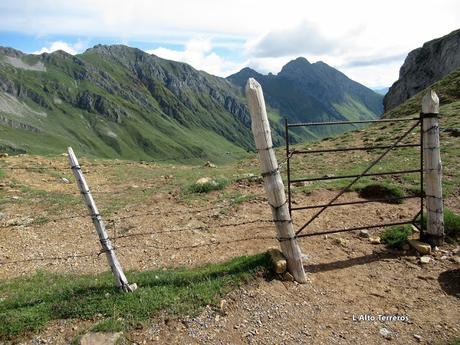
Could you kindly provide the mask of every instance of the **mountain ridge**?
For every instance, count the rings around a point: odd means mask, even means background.
[[[97,45],[81,54],[72,55],[62,51],[37,55],[23,53],[12,48],[0,48],[0,149],[10,152],[58,153],[71,144],[86,154],[109,158],[150,159],[185,157],[217,160],[233,156],[240,157],[253,148],[249,114],[243,92],[229,80],[211,75],[184,63],[166,60],[138,49],[120,45]],[[324,107],[324,119],[331,119],[327,111],[332,107],[312,98],[310,104],[303,103],[305,114],[296,117],[294,112],[283,113],[268,105],[274,144],[279,146],[283,141],[283,128],[280,115],[289,117],[291,121],[308,119],[309,106]],[[297,99],[304,96],[295,89],[291,96],[292,108],[296,105]],[[290,77],[288,64],[283,87],[289,89]],[[307,138],[317,138],[328,133],[315,133],[306,131]],[[335,109],[335,118],[346,118]],[[256,72],[248,68],[246,73],[253,76]],[[293,135],[294,141],[301,140],[300,135]],[[306,59],[300,59],[296,62],[305,65]],[[373,117],[374,113],[370,112],[363,115]]]
[[[430,85],[440,80],[446,75],[460,67],[460,28],[448,34],[424,43],[422,47],[416,48],[409,53],[400,69],[398,80],[391,86],[384,99],[384,103],[385,111],[389,111],[399,105]]]
[[[242,88],[249,77],[255,78],[262,86],[267,103],[281,114],[291,120],[300,122],[315,121],[347,120],[377,118],[383,111],[382,96],[362,85],[350,79],[346,75],[321,61],[310,63],[305,57],[300,57],[287,63],[277,75],[272,74],[264,75],[250,68],[246,68],[226,78],[232,82]],[[322,128],[317,131],[323,131],[328,129]],[[331,133],[318,132],[326,135]],[[336,128],[333,132],[341,131]]]
[[[8,48],[0,49],[0,71],[0,91],[16,98],[30,107],[46,111],[59,124],[58,131],[65,132],[77,142],[82,139],[84,151],[103,156],[131,156],[133,150],[138,158],[144,158],[167,155],[168,148],[176,151],[177,156],[207,155],[198,143],[193,132],[208,131],[211,136],[223,137],[226,142],[213,138],[221,144],[222,149],[214,149],[216,155],[221,155],[223,150],[244,152],[252,147],[249,125],[249,114],[237,89],[224,79],[208,75],[182,63],[170,62],[137,49],[124,46],[105,46],[99,45],[75,56],[59,51],[50,54],[30,55]],[[5,114],[4,106],[0,108],[4,126],[8,121],[40,128],[53,127],[44,120],[25,118],[13,113]],[[80,129],[76,132],[66,123],[65,114],[84,116],[83,121],[72,119],[84,127],[91,127],[92,135],[84,135]],[[42,63],[47,69],[41,72],[29,69],[36,63]],[[145,128],[156,129],[154,141],[146,132]],[[129,133],[119,140],[115,138],[124,131]],[[181,138],[174,138],[174,129]],[[5,95],[2,103],[10,102]],[[104,131],[113,133],[109,138]],[[140,150],[131,148],[140,145]],[[102,131],[99,127],[108,127]],[[189,132],[184,137],[183,131]],[[11,131],[11,127],[3,132]]]

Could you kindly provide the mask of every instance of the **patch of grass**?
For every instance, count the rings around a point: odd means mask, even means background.
[[[455,242],[459,240],[460,236],[460,215],[456,214],[450,210],[446,208],[444,210],[444,222],[446,238],[448,241]]]
[[[361,197],[367,199],[388,199],[387,203],[400,204],[404,201],[402,200],[391,200],[391,199],[403,197],[405,192],[398,186],[393,184],[387,183],[372,183],[364,186],[360,186],[356,189],[360,196]]]
[[[402,249],[403,245],[407,242],[408,238],[412,233],[412,229],[411,226],[406,224],[406,225],[397,226],[393,226],[386,229],[384,231],[380,236],[383,243],[384,243],[391,248]]]
[[[232,198],[231,197],[230,204],[233,205],[238,205],[243,203],[249,201],[253,200],[257,198],[257,196],[252,194],[243,195],[239,193],[237,195]]]
[[[460,338],[456,339],[448,343],[448,345],[460,345]]]
[[[120,317],[116,319],[114,318],[108,318],[103,320],[99,322],[91,328],[92,333],[93,332],[119,332],[123,331],[126,327],[126,322],[125,324],[124,320]]]
[[[207,305],[217,305],[219,297],[252,278],[256,272],[267,269],[270,261],[265,253],[253,256],[243,256],[224,263],[207,265],[202,267],[190,269],[185,268],[139,272],[128,272],[127,276],[130,282],[137,283],[139,287],[134,293],[121,293],[114,287],[113,278],[109,272],[97,275],[76,276],[39,272],[34,275],[0,283],[0,340],[17,338],[27,332],[35,332],[41,330],[50,320],[71,318],[92,319],[100,314],[107,319],[95,327],[101,330],[117,330],[126,329],[143,322],[162,310],[173,315],[194,315]]]
[[[34,218],[33,222],[30,224],[42,225],[48,223],[50,221],[48,217],[44,216],[39,216],[35,218]]]
[[[222,178],[217,178],[219,179],[213,179],[208,182],[204,183],[195,183],[191,185],[186,190],[190,193],[207,193],[211,191],[224,189],[229,183],[230,182],[226,179]]]
[[[376,142],[381,142],[387,140],[387,137],[385,136],[380,136],[376,138],[375,141]]]
[[[444,228],[446,240],[448,242],[455,243],[459,241],[460,237],[460,216],[449,209],[445,207],[443,211],[444,213]],[[424,212],[423,219],[423,227],[426,228],[426,218],[428,216]],[[420,216],[417,220],[418,223],[420,223]]]
[[[22,199],[28,203],[44,203],[50,206],[50,212],[54,212],[60,210],[65,207],[73,206],[77,205],[81,202],[81,198],[79,195],[49,191],[40,189],[38,189],[23,185],[19,187],[24,196]]]

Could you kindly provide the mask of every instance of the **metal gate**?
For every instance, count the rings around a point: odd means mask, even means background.
[[[416,221],[419,216],[423,215],[424,201],[425,196],[423,184],[423,143],[422,116],[419,117],[354,121],[342,121],[297,123],[289,124],[286,118],[285,123],[286,159],[287,163],[287,186],[289,211],[292,218],[292,212],[310,209],[319,209],[311,218],[296,231],[296,237],[308,237],[327,234],[345,232],[357,230],[369,229],[395,225],[412,224],[418,228],[423,235],[423,221]],[[338,148],[311,150],[301,150],[291,149],[290,142],[289,129],[296,127],[306,127],[340,125],[369,124],[387,123],[385,122],[399,122],[414,123],[410,128],[399,137],[396,140],[392,145],[384,146],[343,147]],[[404,221],[374,224],[364,226],[327,230],[317,231],[310,233],[300,233],[305,229],[329,207],[380,202],[395,201],[413,198],[420,198],[420,210],[412,219]],[[356,175],[326,176],[322,177],[291,179],[291,158],[295,155],[312,155],[320,153],[325,153],[349,151],[360,151],[381,150],[385,150],[360,174]],[[419,195],[408,195],[400,197],[364,200],[345,202],[335,202],[339,197],[349,190],[361,177],[392,175],[412,174],[413,173],[420,173],[420,191]],[[337,195],[330,200],[327,204],[292,207],[291,185],[294,183],[339,179],[348,179],[351,178],[351,182],[339,191]],[[408,147],[418,147],[420,150],[420,165],[419,169],[390,171],[375,173],[368,172],[381,161],[390,151],[401,148],[406,148]],[[401,144],[402,140],[420,125],[420,138],[418,144]]]

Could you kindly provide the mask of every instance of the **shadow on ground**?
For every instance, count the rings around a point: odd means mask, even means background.
[[[443,291],[450,295],[452,295],[458,298],[460,298],[460,269],[454,269],[452,270],[448,270],[441,273],[438,278],[438,281]]]
[[[304,266],[305,270],[310,273],[314,273],[330,271],[339,269],[343,269],[351,267],[358,265],[363,265],[382,260],[389,259],[398,259],[405,255],[400,252],[380,252],[378,253],[373,253],[368,255],[352,258],[346,260],[336,261],[328,263],[314,264]]]

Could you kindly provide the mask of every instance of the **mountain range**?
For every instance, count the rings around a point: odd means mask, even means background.
[[[79,152],[98,157],[136,159],[165,159],[178,160],[192,158],[220,160],[242,156],[254,147],[250,127],[250,118],[242,88],[248,77],[254,77],[264,86],[275,145],[283,143],[283,117],[287,117],[290,122],[347,119],[365,119],[378,117],[382,110],[382,96],[351,80],[338,71],[322,62],[311,64],[303,57],[289,62],[278,75],[265,76],[249,69],[245,69],[225,79],[195,69],[187,64],[163,59],[138,49],[120,45],[99,45],[75,56],[60,51],[38,55],[26,54],[11,48],[0,48],[0,151],[16,153],[57,154],[70,145]],[[330,131],[300,132],[292,137],[294,141],[317,138],[345,129],[335,127]]]

